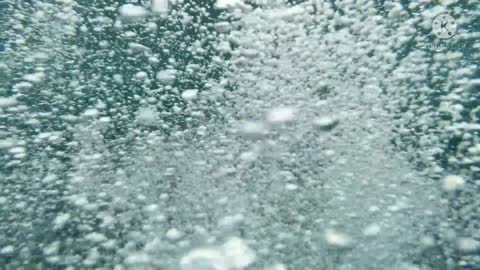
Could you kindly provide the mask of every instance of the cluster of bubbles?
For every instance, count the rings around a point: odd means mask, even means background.
[[[480,269],[480,136],[479,21],[478,4],[474,1],[381,1],[359,0],[332,1],[154,0],[149,1],[81,0],[20,1],[8,0],[0,1],[0,40],[8,40],[8,46],[0,47],[0,231],[0,269],[176,269],[185,270],[386,269],[403,270],[426,269]],[[430,31],[433,19],[446,12],[456,19],[458,27],[448,46],[431,46],[440,40]]]

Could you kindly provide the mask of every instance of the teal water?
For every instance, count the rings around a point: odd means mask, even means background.
[[[167,12],[154,15],[148,1],[130,2],[147,12],[142,15],[122,15],[119,9],[125,1],[6,1],[0,1],[0,41],[4,46],[0,53],[0,230],[0,269],[402,269],[475,269],[480,268],[478,218],[479,152],[479,11],[477,2],[401,1],[299,1],[265,6],[249,2],[223,9],[214,1],[171,1]],[[459,25],[453,38],[442,41],[431,32],[431,19],[444,12],[452,15]],[[160,76],[165,69],[177,72],[171,81]]]

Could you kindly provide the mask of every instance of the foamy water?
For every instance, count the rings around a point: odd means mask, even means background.
[[[225,1],[209,2],[165,1],[91,2],[62,0],[0,4],[5,14],[5,50],[0,52],[0,175],[2,179],[0,198],[0,228],[7,233],[0,237],[0,265],[5,269],[175,269],[187,270],[292,269],[475,269],[480,266],[477,199],[479,150],[478,133],[478,10],[475,3],[417,1],[406,6],[394,2],[356,1],[308,1],[300,3]],[[457,24],[449,39],[441,39],[431,29],[440,14],[450,14]]]

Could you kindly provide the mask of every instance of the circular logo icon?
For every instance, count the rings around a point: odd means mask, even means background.
[[[447,39],[452,37],[455,33],[457,29],[457,25],[455,19],[451,16],[448,14],[440,14],[433,20],[432,29],[434,34],[438,37],[442,39]]]

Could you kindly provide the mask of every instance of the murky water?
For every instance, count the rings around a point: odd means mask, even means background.
[[[181,270],[302,269],[340,270],[359,269],[480,269],[480,236],[478,200],[480,153],[479,28],[479,4],[475,1],[289,1],[216,1],[156,0],[148,1],[80,0],[24,1],[4,0],[0,2],[0,188],[0,269],[177,269]]]

